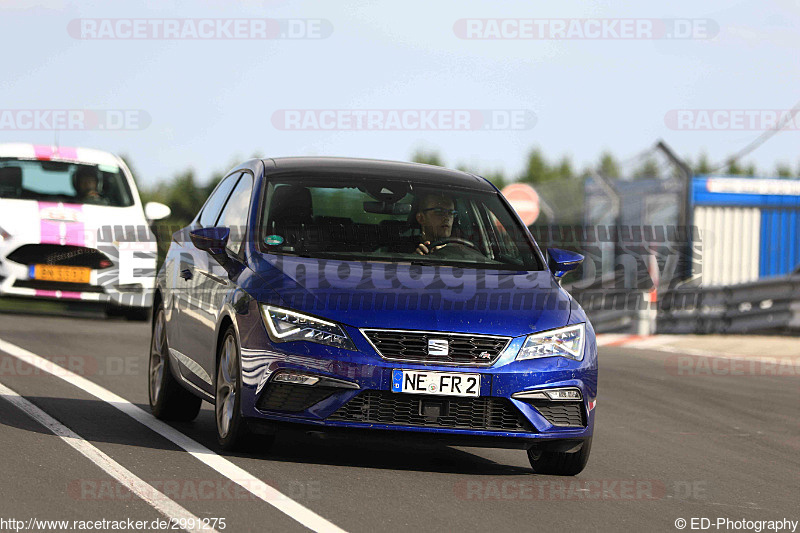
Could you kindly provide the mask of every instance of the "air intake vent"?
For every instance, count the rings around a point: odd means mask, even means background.
[[[256,406],[259,410],[269,411],[303,412],[336,392],[340,392],[344,389],[337,387],[297,385],[288,383],[276,383],[272,382],[267,384],[257,402]]]
[[[364,422],[382,424],[495,431],[524,432],[533,430],[519,410],[508,399],[492,397],[466,398],[403,394],[386,391],[367,390],[355,397],[326,419],[333,421]],[[442,405],[441,415],[433,419],[425,415],[422,406],[423,402],[433,402]]]
[[[570,402],[562,401],[536,400],[532,400],[527,402],[531,405],[550,423],[555,426],[562,427],[586,427],[586,422],[584,411],[583,402],[579,401]]]
[[[31,265],[38,264],[68,266],[88,267],[94,269],[101,269],[111,267],[112,263],[106,255],[96,249],[77,246],[48,244],[27,244],[21,246],[8,255],[6,259],[25,265]]]

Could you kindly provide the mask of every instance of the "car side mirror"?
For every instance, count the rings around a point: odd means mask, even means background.
[[[190,237],[193,244],[197,249],[204,251],[210,254],[215,261],[221,265],[232,279],[239,275],[243,271],[244,267],[242,263],[228,255],[226,248],[230,237],[230,229],[226,227],[210,227],[197,229],[190,231]]]
[[[193,244],[197,249],[207,252],[219,261],[223,257],[227,257],[226,248],[230,233],[229,228],[223,227],[209,227],[196,229],[190,232],[190,237]]]
[[[566,250],[554,248],[547,248],[548,258],[548,267],[556,278],[560,280],[564,275],[571,271],[576,269],[584,260],[584,256],[580,254]]]
[[[167,205],[157,202],[147,202],[144,207],[145,218],[149,221],[154,221],[163,219],[168,217],[171,213],[171,209]]]

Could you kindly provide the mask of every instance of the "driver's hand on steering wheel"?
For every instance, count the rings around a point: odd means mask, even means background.
[[[426,255],[436,250],[443,248],[446,244],[441,245],[436,247],[429,250],[428,246],[429,247],[431,243],[430,241],[425,241],[424,243],[420,243],[416,249],[414,253],[418,255]]]

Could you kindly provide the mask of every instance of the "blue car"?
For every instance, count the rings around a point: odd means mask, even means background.
[[[561,286],[560,279],[584,259],[576,253],[551,248],[544,254],[506,200],[488,180],[465,172],[411,163],[315,157],[249,160],[228,173],[211,194],[191,225],[176,232],[156,282],[149,368],[149,398],[153,415],[164,420],[194,420],[204,399],[214,404],[218,440],[223,449],[235,449],[256,433],[268,440],[278,432],[291,429],[349,438],[364,436],[432,440],[453,445],[525,449],[536,474],[575,475],[585,467],[591,447],[597,391],[597,350],[594,332],[583,310]]]

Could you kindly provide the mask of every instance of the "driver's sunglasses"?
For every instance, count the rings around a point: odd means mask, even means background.
[[[423,209],[422,212],[432,212],[436,215],[443,218],[446,217],[450,217],[455,218],[458,214],[458,210],[450,210],[439,207],[434,207],[432,208]]]

